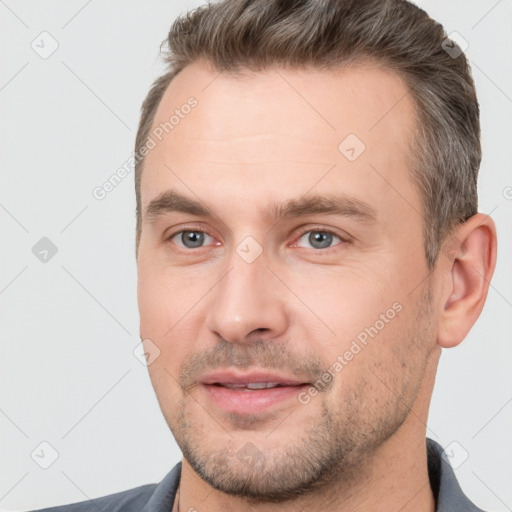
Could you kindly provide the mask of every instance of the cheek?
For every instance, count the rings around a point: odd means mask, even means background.
[[[139,266],[139,275],[137,293],[140,318],[140,333],[142,338],[149,338],[158,348],[160,352],[159,356],[148,368],[151,378],[155,385],[162,381],[162,386],[174,388],[177,384],[180,369],[182,362],[187,355],[199,349],[197,343],[201,339],[200,331],[204,324],[204,312],[201,306],[201,298],[211,286],[210,280],[196,279],[187,272],[179,268],[168,268],[148,265],[145,269]]]
[[[379,315],[386,312],[393,304],[393,293],[389,293],[391,288],[378,276],[345,267],[341,267],[334,270],[309,269],[309,271],[290,276],[290,286],[302,303],[302,308],[306,305],[330,330],[337,343],[341,343],[349,338],[355,337],[359,332],[379,319]]]
[[[361,330],[358,325],[354,330],[356,334],[343,340],[343,348],[338,351],[338,357],[330,357],[334,362],[332,369],[335,376],[335,391],[330,397],[332,408],[339,408],[339,401],[354,404],[353,412],[364,409],[368,415],[372,410],[378,416],[377,411],[389,406],[391,411],[395,406],[399,396],[409,397],[417,379],[421,378],[421,372],[417,372],[418,367],[416,355],[411,353],[408,346],[409,336],[409,321],[402,310],[386,323],[379,318],[367,321]]]
[[[337,277],[322,278],[318,275],[310,275],[307,282],[301,284],[299,279],[293,285],[304,302],[320,319],[323,325],[320,330],[314,332],[308,331],[314,345],[312,348],[321,358],[330,374],[335,375],[334,384],[341,393],[350,389],[357,395],[357,384],[364,376],[361,369],[378,366],[396,366],[397,352],[403,352],[406,336],[404,332],[409,330],[410,321],[401,301],[396,300],[397,293],[388,285],[377,277],[362,276],[354,273],[340,271]],[[304,314],[299,322],[305,322]],[[304,329],[308,330],[308,325],[303,324]],[[311,287],[311,282],[315,282],[315,287]]]
[[[204,291],[199,279],[195,280],[181,268],[174,268],[153,263],[147,260],[144,265],[139,264],[137,294],[141,325],[141,334],[146,337],[155,336],[161,338],[166,337],[170,330],[180,323],[180,319],[184,318],[198,300],[198,296]]]

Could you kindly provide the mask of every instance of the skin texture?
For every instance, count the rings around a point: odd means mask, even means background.
[[[186,67],[171,83],[156,113],[154,127],[165,121],[193,95],[199,104],[147,155],[140,189],[143,213],[151,201],[170,189],[204,204],[210,217],[172,211],[153,219],[143,214],[138,259],[138,296],[141,338],[161,352],[149,366],[150,378],[166,420],[184,454],[179,501],[180,510],[247,510],[248,503],[257,511],[344,510],[435,510],[426,467],[425,437],[428,408],[441,348],[460,344],[481,312],[494,267],[496,248],[494,223],[480,213],[455,229],[433,272],[427,268],[422,233],[421,200],[409,176],[411,139],[416,123],[413,101],[401,79],[391,71],[365,64],[332,71],[278,68],[236,77],[213,70],[205,61]],[[334,376],[324,390],[302,403],[295,396],[254,414],[227,413],[213,403],[199,381],[204,372],[218,369],[275,371],[313,383],[330,369]],[[376,217],[366,221],[353,215],[316,213],[288,218],[271,218],[268,206],[316,194],[343,195],[368,204]],[[351,133],[364,142],[365,150],[352,162],[337,147]],[[207,233],[200,248],[186,248],[179,233],[198,229]],[[352,342],[367,328],[378,325],[377,332],[357,353]],[[309,236],[313,229],[335,234],[321,249]],[[237,248],[262,251],[250,264]],[[337,372],[331,369],[348,350],[354,354]],[[376,322],[392,309],[396,314],[381,327]],[[248,451],[253,456],[250,464],[239,455]]]

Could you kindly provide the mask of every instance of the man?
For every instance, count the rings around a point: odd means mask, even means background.
[[[477,174],[480,162],[479,109],[465,55],[446,51],[446,33],[426,13],[408,2],[396,0],[226,1],[198,9],[174,22],[169,35],[168,71],[155,82],[144,103],[136,143],[138,299],[141,319],[140,333],[148,357],[150,377],[161,408],[184,457],[161,482],[95,500],[47,510],[174,511],[434,511],[480,511],[462,492],[449,465],[441,457],[442,447],[425,437],[428,409],[441,350],[461,343],[481,312],[496,262],[496,236],[493,220],[477,211]]]

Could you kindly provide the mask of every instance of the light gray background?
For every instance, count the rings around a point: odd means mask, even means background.
[[[134,248],[135,206],[132,174],[102,201],[95,200],[91,190],[102,183],[125,162],[133,147],[140,105],[150,84],[162,69],[158,59],[158,49],[176,15],[202,2],[171,1],[28,1],[0,0],[0,33],[3,63],[0,71],[1,137],[0,219],[2,227],[0,305],[2,317],[0,427],[2,432],[1,449],[0,509],[14,511],[79,501],[161,480],[181,455],[161,414],[145,368],[132,353],[139,341]],[[466,39],[481,104],[484,157],[480,181],[480,211],[493,214],[500,234],[498,264],[483,314],[462,346],[443,353],[429,420],[429,436],[450,447],[458,477],[467,494],[481,507],[498,511],[512,510],[512,407],[510,323],[512,309],[511,240],[510,223],[512,211],[511,143],[512,113],[512,1],[427,1],[418,2],[434,17]],[[31,249],[45,235],[58,247],[58,253],[46,263],[40,262]],[[43,44],[38,37],[43,30],[51,34],[60,47],[45,60],[31,48],[31,41],[50,49],[49,39]],[[38,445],[45,440],[59,453],[56,461],[46,470],[36,463],[50,462],[51,450]]]

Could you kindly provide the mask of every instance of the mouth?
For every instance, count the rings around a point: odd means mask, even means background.
[[[256,372],[241,374],[230,372],[219,372],[205,376],[200,382],[208,400],[216,407],[227,413],[253,414],[288,404],[306,387],[312,386],[309,382],[274,374]],[[295,404],[300,404],[296,398]]]
[[[260,382],[256,383],[213,383],[212,385],[240,391],[249,391],[256,390],[271,389],[279,387],[299,386],[302,384],[287,384],[268,382]]]

